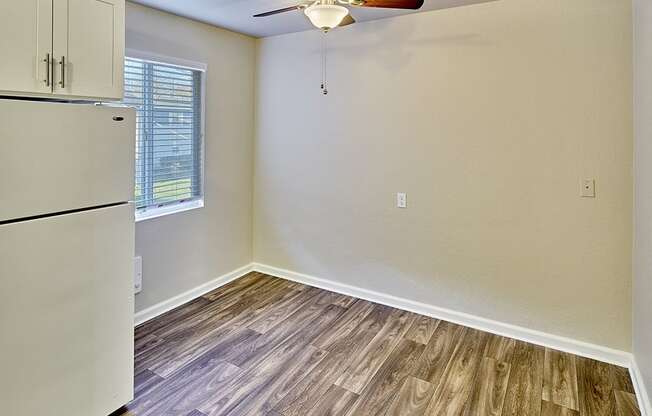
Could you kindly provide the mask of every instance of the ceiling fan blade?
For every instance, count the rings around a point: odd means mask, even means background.
[[[421,8],[424,4],[424,0],[366,0],[359,4],[352,3],[355,5],[362,7],[387,8],[402,9],[409,9],[416,10]]]
[[[356,20],[350,15],[352,14],[348,14],[342,21],[339,26],[340,27],[346,26],[349,25],[356,23]]]
[[[280,9],[262,13],[254,15],[253,17],[264,17],[273,15],[287,12],[292,11],[299,10],[303,7],[300,5],[296,5],[298,6],[293,6]]]

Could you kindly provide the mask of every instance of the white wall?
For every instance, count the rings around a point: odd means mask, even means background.
[[[632,78],[631,3],[626,0],[504,0],[492,3],[359,24],[329,33],[329,96],[320,95],[320,33],[313,31],[262,39],[258,46],[257,107],[254,207],[254,255],[255,261],[625,351],[631,350],[632,140]],[[598,198],[585,199],[579,197],[581,178],[596,178]],[[396,191],[408,192],[408,210],[394,207]]]
[[[636,0],[634,13],[635,41],[634,49],[635,75],[635,214],[633,328],[633,351],[638,365],[644,378],[644,382],[649,392],[652,387],[652,3],[648,0]]]
[[[208,67],[206,83],[205,190],[205,208],[137,223],[136,231],[136,253],[143,257],[144,279],[143,291],[136,298],[136,309],[140,310],[174,296],[251,262],[252,258],[252,155],[254,115],[255,39],[134,4],[127,3],[127,47],[138,50],[206,63]]]

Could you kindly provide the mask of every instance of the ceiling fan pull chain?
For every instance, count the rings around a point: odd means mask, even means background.
[[[322,41],[322,81],[321,88],[324,95],[328,95],[327,82],[327,51],[326,36],[328,32],[324,31]]]

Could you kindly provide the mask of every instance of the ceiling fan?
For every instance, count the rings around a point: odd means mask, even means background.
[[[300,11],[307,17],[314,26],[326,32],[336,27],[340,27],[352,24],[356,22],[347,7],[360,7],[383,8],[418,10],[423,6],[424,0],[318,0],[314,1],[306,2],[297,5],[254,15],[253,17],[265,17],[277,14],[293,11]]]

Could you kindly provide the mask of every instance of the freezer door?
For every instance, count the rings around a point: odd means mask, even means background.
[[[89,105],[11,100],[0,100],[0,222],[15,219],[133,200],[134,192],[135,113],[133,109]]]
[[[0,225],[0,400],[3,414],[15,416],[106,416],[132,399],[133,387],[133,294],[132,283],[134,244],[133,204],[125,204],[121,206],[4,225]]]

